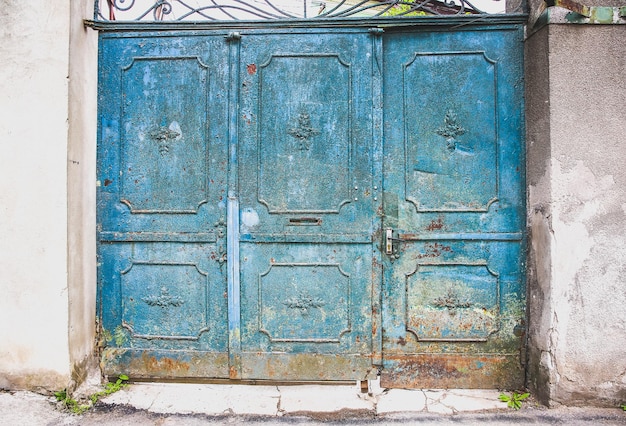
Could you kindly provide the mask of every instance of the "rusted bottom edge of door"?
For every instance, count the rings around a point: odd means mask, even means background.
[[[460,354],[407,354],[403,355],[386,356],[381,376],[381,387],[386,388],[429,389],[451,389],[455,388],[478,389],[521,389],[524,384],[524,370],[520,362],[519,354],[482,354],[478,355]]]
[[[284,353],[240,353],[241,372],[239,376],[242,381],[325,382],[345,382],[359,380],[376,379],[378,369],[372,365],[371,357],[366,355],[352,354]],[[106,376],[117,376],[123,373],[135,380],[174,380],[185,379],[194,380],[228,379],[230,375],[229,356],[224,352],[208,352],[196,351],[190,352],[167,350],[151,350],[120,348],[108,348],[103,351],[101,362],[102,373]]]

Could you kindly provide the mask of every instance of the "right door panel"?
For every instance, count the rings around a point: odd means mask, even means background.
[[[383,342],[384,362],[382,385],[388,387],[500,387],[515,388],[523,383],[522,353],[525,324],[525,289],[522,271],[524,208],[523,130],[522,35],[518,26],[505,28],[450,32],[387,32],[384,37],[384,213],[384,228],[393,230],[391,250],[385,257],[383,295]]]

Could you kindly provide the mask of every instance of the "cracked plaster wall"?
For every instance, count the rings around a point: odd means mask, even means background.
[[[529,303],[530,315],[529,342],[529,382],[536,394],[546,403],[615,405],[626,400],[626,193],[626,136],[626,60],[624,54],[626,35],[623,26],[549,25],[531,36],[526,45],[527,81],[527,126],[529,219],[530,237]]]

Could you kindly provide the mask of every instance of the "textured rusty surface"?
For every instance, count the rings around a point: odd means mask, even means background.
[[[356,355],[300,353],[284,354],[273,354],[269,356],[257,353],[242,353],[242,359],[244,366],[241,379],[253,379],[262,378],[280,381],[336,381],[376,379],[377,369],[372,364],[372,358]]]
[[[403,76],[399,83],[385,80],[384,93],[386,110],[385,135],[385,213],[383,229],[393,228],[394,241],[391,255],[384,257],[383,312],[383,385],[391,387],[475,387],[484,388],[522,384],[520,350],[525,321],[525,285],[523,269],[523,233],[525,225],[523,158],[523,129],[521,44],[523,35],[520,27],[501,31],[477,32],[471,31],[430,33],[386,32],[383,73],[397,72]]]
[[[546,3],[548,7],[555,6],[561,7],[569,10],[583,16],[588,17],[590,16],[590,8],[583,4],[574,0],[548,0]]]
[[[304,36],[287,30],[251,31],[244,35],[215,32],[190,32],[182,35],[110,34],[101,37],[99,179],[104,183],[99,190],[100,290],[105,372],[123,371],[145,377],[201,377],[296,380],[362,379],[371,376],[375,337],[378,364],[381,357],[379,326],[372,318],[374,308],[380,317],[380,304],[373,302],[375,282],[380,282],[380,266],[374,270],[373,235],[378,225],[374,220],[382,177],[372,175],[374,152],[372,109],[372,62],[367,59],[376,38],[365,29],[315,30]],[[224,370],[222,357],[228,354]]]
[[[228,378],[228,354],[224,353],[205,352],[197,351],[192,354],[175,351],[149,350],[115,349],[105,349],[101,359],[101,366],[104,376],[117,376],[125,374],[135,379],[143,379],[194,378],[198,379],[207,378]]]
[[[241,226],[240,260],[241,298],[241,379],[307,380],[356,379],[366,377],[372,369],[373,245],[375,197],[372,154],[374,150],[372,135],[372,62],[363,60],[371,51],[375,39],[368,31],[351,29],[345,32],[320,30],[301,35],[278,31],[242,36],[240,64],[248,64],[239,74],[242,88],[238,107],[251,121],[240,121],[238,129],[238,171]]]
[[[418,354],[408,354],[395,356],[386,356],[386,365],[381,375],[381,386],[391,388],[424,388],[429,389],[452,388],[482,388],[521,389],[524,384],[524,375],[518,356],[514,355],[419,354]]]

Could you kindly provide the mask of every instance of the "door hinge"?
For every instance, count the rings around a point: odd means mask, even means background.
[[[230,42],[234,41],[238,41],[241,40],[241,33],[237,32],[230,32],[226,37],[226,41]]]

